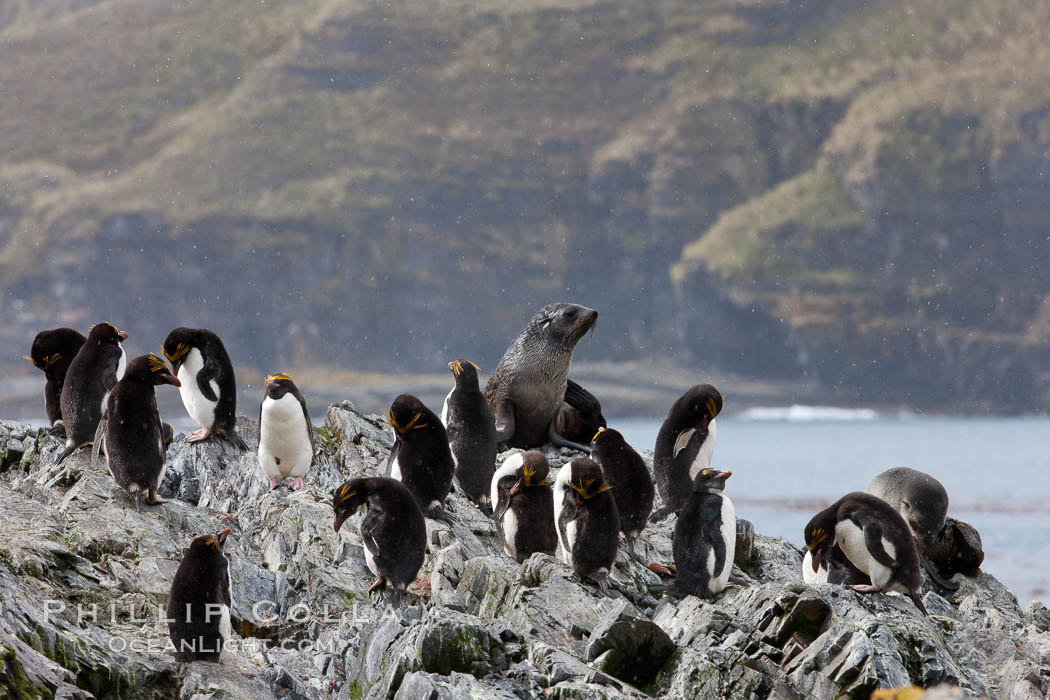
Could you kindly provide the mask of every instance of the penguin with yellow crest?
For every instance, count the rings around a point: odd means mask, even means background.
[[[290,478],[289,489],[296,490],[303,487],[303,479],[310,467],[314,456],[313,428],[304,398],[293,380],[285,372],[267,376],[265,383],[265,394],[260,405],[258,444],[258,459],[261,469],[269,480],[270,490],[276,488],[280,479]]]
[[[425,516],[450,523],[451,519],[443,509],[444,502],[451,489],[455,466],[449,444],[448,435],[439,417],[414,395],[402,394],[395,399],[391,406],[387,419],[395,434],[395,441],[387,461],[387,476],[403,483],[413,495]]]
[[[458,359],[447,364],[455,379],[455,385],[446,398],[442,411],[441,420],[447,431],[450,448],[455,465],[454,484],[484,510],[495,506],[495,502],[489,502],[489,492],[495,470],[497,449],[496,430],[493,414],[480,388],[477,365],[466,359]]]

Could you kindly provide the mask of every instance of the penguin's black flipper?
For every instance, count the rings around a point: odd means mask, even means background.
[[[561,436],[556,431],[555,422],[553,419],[548,428],[548,439],[553,445],[567,447],[581,451],[588,455],[592,452],[590,447],[569,440]]]
[[[508,491],[500,491],[495,509],[493,511],[493,517],[496,524],[496,533],[501,546],[505,546],[505,540],[501,522],[503,516],[510,506],[510,497]]]
[[[883,565],[892,569],[896,567],[897,563],[886,551],[882,542],[882,526],[871,518],[855,515],[850,517],[857,525],[863,529],[865,540],[865,544],[871,556],[878,562]]]
[[[922,614],[924,616],[928,616],[927,610],[925,608],[920,595],[918,591],[909,591],[908,595],[913,601]]]
[[[202,369],[196,374],[196,381],[199,389],[203,396],[210,401],[217,402],[218,397],[209,383],[220,375],[220,365],[212,358],[212,353],[208,352],[205,355]]]
[[[556,430],[564,439],[580,444],[589,443],[600,428],[607,427],[607,422],[602,414],[601,405],[597,398],[573,380],[569,379],[563,401],[555,420]]]
[[[66,432],[63,424],[60,420],[52,426],[48,432],[52,436],[56,438],[63,439],[66,437]]]
[[[936,568],[936,566],[922,553],[920,548],[920,559],[922,566],[926,571],[929,577],[939,586],[947,590],[952,591],[958,590],[960,584],[953,580],[944,578]]]
[[[60,454],[55,463],[56,466],[60,464],[71,454],[79,447],[79,444],[72,443],[74,444],[67,444],[67,445],[61,454]]]
[[[91,464],[93,467],[97,463],[102,441],[108,422],[108,411],[104,411],[96,429],[92,447]]]
[[[424,513],[425,517],[444,523],[450,526],[454,525],[454,521],[444,508],[439,504],[433,503]]]
[[[660,508],[652,512],[649,518],[649,523],[658,523],[673,513],[674,509],[669,505],[665,505]]]
[[[222,433],[222,436],[236,448],[241,451],[246,451],[249,449],[247,443],[237,434],[235,430],[230,430],[230,431]]]

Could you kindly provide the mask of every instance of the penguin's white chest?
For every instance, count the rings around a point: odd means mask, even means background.
[[[127,356],[124,347],[120,344],[120,349],[121,355],[118,361],[116,372],[116,378],[119,382],[124,376],[127,364]]]
[[[191,348],[179,370],[177,376],[181,383],[180,394],[185,407],[190,416],[204,427],[209,428],[214,424],[216,401],[211,401],[202,394],[198,386],[196,376],[203,368],[204,364],[203,359],[198,349]],[[216,381],[212,380],[210,385],[216,397],[220,396],[219,386]]]
[[[260,465],[269,478],[302,477],[307,472],[313,457],[306,419],[301,405],[294,395],[287,393],[279,399],[265,398],[262,403],[258,457]]]
[[[893,572],[891,568],[885,566],[872,557],[865,541],[864,530],[851,520],[842,520],[836,524],[835,531],[837,544],[850,561],[859,569],[869,575],[872,584],[883,588],[891,579]],[[892,543],[883,536],[882,541],[884,549],[890,557],[895,559],[896,551]]]
[[[807,550],[802,562],[802,571],[803,581],[809,584],[820,584],[827,583],[829,574],[829,570],[826,563],[822,563],[816,572],[813,571],[812,562],[812,552]]]
[[[708,430],[708,435],[690,466],[689,475],[692,481],[701,470],[710,467],[712,462],[716,438],[716,420],[710,420]],[[681,433],[676,440],[673,451],[675,457],[685,448],[695,432],[694,428]]]
[[[516,550],[515,540],[518,528],[517,516],[512,508],[507,508],[502,517],[501,522],[505,543],[505,549],[510,556],[515,556]]]
[[[709,552],[708,558],[709,586],[712,593],[718,593],[725,589],[731,572],[735,557],[736,525],[735,509],[731,500],[723,493],[721,497],[722,503],[720,533],[724,543],[725,551],[725,560],[721,571],[715,571],[715,559],[713,551]]]
[[[376,576],[380,575],[378,571],[374,556],[374,555],[366,544],[363,548],[367,568]]]
[[[453,388],[445,398],[440,416],[443,425],[448,429],[449,413],[449,401],[453,394],[455,390]]]
[[[561,517],[569,488],[571,466],[565,465],[559,470],[553,491],[555,527],[561,548],[562,560],[568,565],[572,566],[572,547],[576,538],[576,526],[575,521],[566,524],[564,534],[560,525]]]
[[[232,637],[231,610],[233,603],[232,587],[227,568],[227,574],[225,582],[225,586],[229,596],[230,606],[221,603],[220,623],[219,628],[220,634],[224,642]],[[230,566],[229,556],[224,554],[228,562],[227,566]]]
[[[402,470],[399,462],[400,454],[398,454],[391,463],[390,470],[389,478],[396,479],[394,480],[402,481]]]

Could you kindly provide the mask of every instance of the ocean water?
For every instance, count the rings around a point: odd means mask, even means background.
[[[1023,608],[1033,598],[1050,604],[1050,458],[1050,417],[999,418],[881,417],[869,411],[828,412],[797,407],[790,409],[765,409],[719,418],[713,466],[734,471],[726,486],[740,517],[751,520],[760,534],[784,537],[799,546],[803,545],[802,529],[812,515],[849,491],[863,490],[869,479],[890,466],[908,466],[934,475],[945,487],[950,497],[949,516],[973,524],[981,534],[985,555],[983,570],[994,575],[1016,594]],[[652,450],[662,419],[609,420],[610,427],[620,429],[631,445]]]

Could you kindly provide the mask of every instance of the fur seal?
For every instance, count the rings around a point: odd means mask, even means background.
[[[526,327],[507,349],[486,386],[485,394],[494,416],[498,441],[510,447],[531,448],[548,442],[589,453],[589,448],[582,444],[590,435],[574,441],[558,432],[558,418],[567,399],[582,405],[569,404],[561,425],[585,426],[590,422],[568,412],[593,413],[596,402],[580,401],[580,392],[568,395],[568,376],[573,349],[582,336],[596,324],[598,315],[595,310],[575,304],[557,303],[545,306],[536,313]]]
[[[917,541],[924,568],[935,582],[950,590],[957,590],[958,584],[945,578],[959,572],[972,576],[976,574],[983,557],[978,534],[976,541],[978,547],[973,547],[973,538],[961,537],[956,540],[957,520],[948,525],[949,496],[943,485],[931,475],[908,467],[895,467],[878,474],[865,486],[865,491],[889,503],[905,520]]]

